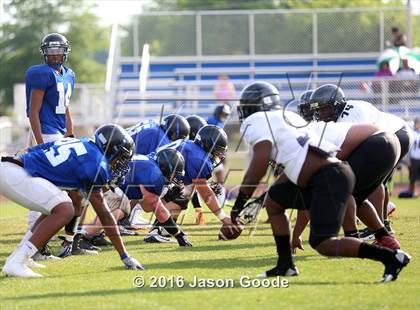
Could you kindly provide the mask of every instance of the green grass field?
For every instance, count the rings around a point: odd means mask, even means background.
[[[54,309],[67,308],[90,309],[216,309],[224,307],[231,309],[279,309],[283,308],[340,309],[360,308],[367,309],[420,309],[420,265],[419,260],[420,200],[394,200],[399,209],[393,219],[396,234],[404,249],[412,255],[412,262],[402,273],[398,281],[387,284],[376,284],[383,274],[383,266],[379,263],[366,260],[348,259],[329,259],[316,254],[305,241],[305,251],[296,255],[296,263],[300,270],[300,276],[289,278],[289,288],[240,288],[239,278],[244,275],[251,278],[276,264],[275,249],[268,224],[259,224],[251,236],[248,228],[238,240],[227,242],[216,241],[219,225],[211,215],[206,215],[208,226],[192,226],[193,212],[188,213],[184,221],[184,227],[194,244],[194,248],[179,248],[177,244],[144,244],[141,237],[128,237],[124,239],[129,252],[143,263],[148,270],[142,271],[130,271],[123,268],[116,252],[110,248],[104,250],[98,256],[70,257],[58,262],[46,262],[47,268],[38,270],[45,278],[24,280],[0,276],[0,309]],[[21,239],[26,227],[26,210],[12,203],[0,202],[0,266]],[[193,288],[189,286],[194,277],[235,280],[235,288]],[[150,288],[150,280],[152,276],[183,277],[185,286],[181,288]],[[134,276],[142,276],[147,280],[144,288],[135,288],[132,283]],[[260,217],[261,221],[267,218],[264,211]],[[56,251],[59,245],[57,240],[53,245]]]

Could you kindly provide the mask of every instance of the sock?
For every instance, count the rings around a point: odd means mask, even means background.
[[[358,230],[350,230],[352,231],[348,231],[344,232],[345,237],[348,237],[359,238]]]
[[[156,218],[152,226],[152,229],[156,227],[161,226],[161,223],[156,219],[158,218]]]
[[[65,225],[65,232],[70,235],[73,234],[74,234],[75,230],[78,225],[80,221],[80,217],[76,216],[74,216],[70,221],[70,222]]]
[[[374,232],[375,238],[378,239],[379,239],[384,236],[390,236],[390,235],[388,231],[385,227],[383,227],[379,229]]]
[[[200,202],[198,196],[197,192],[195,192],[192,197],[191,201],[193,205],[194,208],[201,208]]]
[[[393,250],[383,247],[364,242],[362,243],[361,243],[359,248],[358,255],[356,255],[360,258],[366,258],[382,262],[384,264],[393,260],[394,258],[394,254]]]
[[[278,266],[280,265],[284,265],[284,263],[287,263],[293,265],[293,261],[291,252],[290,239],[290,235],[284,235],[278,236],[274,235],[274,238],[276,243],[278,258]]]
[[[24,236],[20,243],[18,244],[17,248],[21,247],[23,244],[31,238],[33,234],[31,230],[29,229]]]
[[[167,232],[173,236],[180,231],[177,225],[171,216],[170,218],[169,216],[168,220],[163,223],[161,223],[161,225]]]
[[[26,263],[30,257],[31,258],[38,250],[28,239],[21,247],[19,247],[14,255],[13,259],[20,263]]]

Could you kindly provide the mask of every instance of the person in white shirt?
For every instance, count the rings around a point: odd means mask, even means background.
[[[315,89],[310,98],[310,110],[315,120],[329,122],[349,122],[363,124],[363,123],[376,125],[386,132],[394,133],[397,137],[400,143],[401,151],[400,160],[406,155],[409,150],[412,143],[412,138],[410,132],[404,120],[396,116],[389,113],[382,112],[368,102],[359,100],[346,100],[345,95],[342,89],[336,85],[332,84],[326,84]],[[389,200],[389,195],[385,185],[392,175],[392,171],[382,184],[369,198],[375,207],[381,220],[383,220],[386,227],[392,232],[387,216],[387,207]]]
[[[309,240],[311,246],[321,254],[328,256],[355,257],[364,258],[380,261],[385,265],[384,282],[395,280],[402,268],[408,264],[410,256],[399,250],[393,251],[387,248],[368,244],[359,239],[348,237],[341,238],[337,237],[346,209],[347,204],[355,185],[355,176],[349,165],[329,155],[339,150],[335,145],[326,141],[319,145],[320,137],[310,130],[297,128],[290,124],[302,124],[306,122],[293,112],[281,112],[278,90],[271,84],[264,82],[253,82],[245,87],[242,91],[238,108],[238,114],[242,122],[241,131],[243,137],[253,150],[252,158],[241,183],[239,193],[231,212],[231,220],[235,223],[241,222],[240,213],[264,176],[270,163],[281,165],[288,180],[284,181],[280,178],[270,188],[264,202],[270,221],[278,253],[278,261],[275,267],[259,275],[259,277],[282,276],[294,276],[299,275],[291,254],[289,221],[284,209],[297,208],[295,200],[302,199],[298,196],[293,197],[288,194],[297,188],[305,193],[307,207],[310,211],[311,229]]]

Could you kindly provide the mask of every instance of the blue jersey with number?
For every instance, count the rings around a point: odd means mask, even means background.
[[[211,117],[207,119],[207,124],[210,125],[214,125],[218,127],[223,129],[225,125],[226,124],[222,121],[218,119],[213,116],[211,116]]]
[[[125,177],[123,181],[119,186],[129,199],[142,199],[143,197],[140,189],[140,185],[143,185],[146,189],[148,191],[160,196],[165,186],[165,179],[159,167],[155,161],[148,156],[140,155],[135,155],[130,162],[130,169],[128,173]]]
[[[30,101],[31,91],[35,89],[44,90],[44,95],[43,100],[39,114],[42,134],[64,134],[66,131],[66,110],[70,100],[74,87],[75,76],[73,71],[69,68],[62,66],[62,74],[57,73],[54,69],[46,64],[31,66],[26,72],[25,77],[26,89],[27,115],[29,118]]]
[[[99,147],[91,140],[87,138],[75,139],[71,138],[67,138],[62,140],[38,145],[29,149],[27,154],[20,156],[23,162],[24,168],[31,176],[44,178],[59,187],[65,189],[74,189],[89,190],[94,185],[96,190],[110,181],[110,174],[109,165],[104,155]]]
[[[165,132],[157,122],[151,120],[146,122],[141,122],[131,127],[126,129],[135,142],[135,153],[137,154],[146,155],[156,151],[157,148],[163,145],[165,145],[171,142]]]
[[[181,153],[184,158],[185,164],[185,174],[182,179],[184,184],[187,185],[191,184],[193,179],[209,179],[212,175],[213,168],[213,164],[211,160],[207,154],[200,146],[189,140],[188,141],[178,140],[162,147],[158,149],[158,151],[164,148],[172,148],[177,150]]]

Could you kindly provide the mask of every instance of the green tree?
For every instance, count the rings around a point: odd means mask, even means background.
[[[104,80],[105,74],[105,62],[97,59],[107,51],[109,30],[98,25],[98,17],[90,12],[91,5],[87,5],[81,0],[52,0],[48,1],[42,0],[12,0],[7,8],[11,18],[8,22],[1,25],[0,32],[0,113],[4,113],[13,103],[13,84],[24,82],[24,74],[28,67],[43,62],[43,59],[39,52],[40,39],[46,34],[52,32],[61,32],[69,39],[72,48],[67,65],[75,71],[77,82],[99,82]]]

